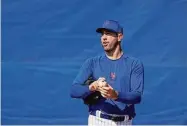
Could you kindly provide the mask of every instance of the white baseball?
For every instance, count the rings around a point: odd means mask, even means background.
[[[101,87],[107,86],[107,82],[105,80],[103,83],[102,81]]]
[[[107,86],[107,84],[105,80],[105,78],[99,78],[98,81],[98,86],[100,87]]]

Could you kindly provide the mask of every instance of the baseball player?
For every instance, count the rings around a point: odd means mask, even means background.
[[[129,56],[125,54],[121,47],[121,42],[123,38],[123,29],[121,25],[117,21],[111,20],[106,20],[101,28],[97,28],[96,31],[101,34],[101,43],[104,50],[104,53],[98,56],[93,57],[86,60],[83,64],[78,74],[73,82],[71,89],[71,98],[78,98],[83,99],[88,106],[89,110],[88,125],[91,126],[96,126],[100,125],[109,126],[132,125],[132,120],[136,117],[135,108],[136,104],[140,103],[144,85],[144,68],[142,63],[139,59]],[[91,83],[85,85],[85,82],[91,77],[92,79]]]

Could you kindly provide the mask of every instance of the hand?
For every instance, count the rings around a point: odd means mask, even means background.
[[[89,85],[89,90],[92,91],[96,91],[98,88],[98,83],[99,82],[95,81]]]
[[[107,98],[115,100],[118,98],[118,92],[113,89],[108,83],[107,85],[109,86],[99,87],[98,89],[101,93],[101,95],[105,98]]]
[[[95,81],[89,85],[89,90],[92,91],[99,91],[99,88],[105,86],[107,86],[107,84],[105,80],[107,80],[103,77],[101,77],[96,81]]]
[[[107,82],[104,80],[107,80],[103,77],[101,77],[97,80],[98,84],[98,88],[99,87],[107,86]]]

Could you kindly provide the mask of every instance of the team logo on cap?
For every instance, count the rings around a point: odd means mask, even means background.
[[[111,22],[107,20],[106,22],[105,20],[105,25],[111,24],[109,23]]]

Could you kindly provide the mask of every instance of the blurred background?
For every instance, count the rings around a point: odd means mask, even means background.
[[[2,0],[1,5],[1,25],[2,39],[1,47],[2,54],[1,67],[2,71],[1,98],[1,121],[4,125],[12,124],[16,125],[25,124],[63,125],[71,124],[86,125],[88,116],[87,110],[87,106],[83,104],[82,100],[75,99],[71,99],[69,94],[71,85],[82,64],[87,58],[98,55],[103,52],[100,42],[99,35],[95,32],[96,28],[102,26],[103,22],[108,19],[118,20],[124,28],[125,37],[122,44],[126,54],[139,58],[144,63],[145,71],[145,87],[142,102],[136,106],[137,117],[134,120],[134,124],[187,124],[187,29],[187,0]]]

